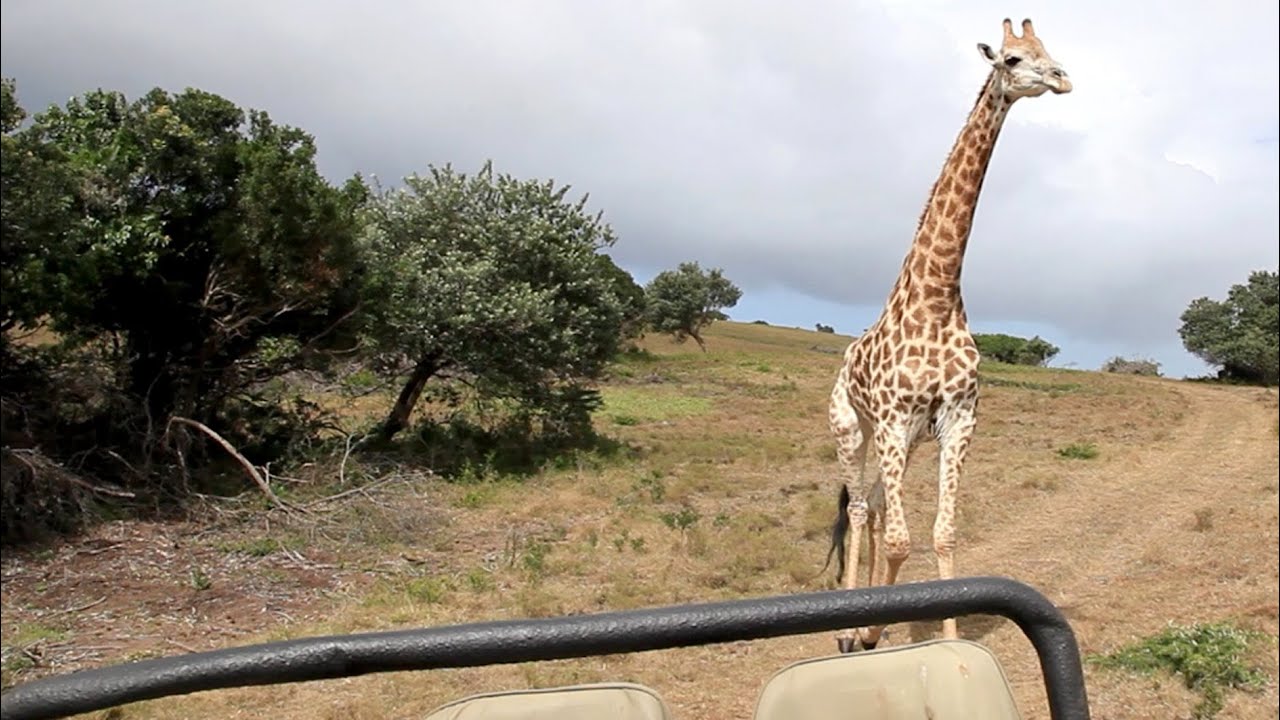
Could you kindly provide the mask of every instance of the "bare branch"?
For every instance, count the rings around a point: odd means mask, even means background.
[[[308,508],[338,500],[359,493],[367,495],[368,491],[378,487],[402,479],[398,476],[393,476],[375,482],[365,486],[360,486],[353,488],[309,502],[304,506]]]
[[[170,426],[175,422],[195,428],[206,435],[217,443],[229,454],[240,463],[247,473],[267,498],[278,508],[288,512],[289,508],[274,492],[255,466],[226,440],[212,429],[200,422],[179,416],[172,416],[169,422]]]
[[[5,448],[5,451],[24,464],[34,477],[39,477],[39,471],[32,460],[37,461],[47,469],[51,468],[56,471],[59,479],[99,494],[124,498],[136,498],[134,493],[122,490],[94,485],[82,479],[55,461],[45,456],[37,450],[20,448]]]
[[[50,617],[58,615],[77,613],[91,608],[106,602],[107,598],[105,595],[97,599],[81,605],[60,610],[49,613],[44,617]]]

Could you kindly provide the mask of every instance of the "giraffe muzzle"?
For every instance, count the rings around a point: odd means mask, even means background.
[[[1047,73],[1045,79],[1045,83],[1054,94],[1065,94],[1071,92],[1073,85],[1066,72],[1058,68],[1054,68]]]

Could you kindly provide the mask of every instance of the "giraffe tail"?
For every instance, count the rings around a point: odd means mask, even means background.
[[[850,525],[847,509],[850,502],[850,496],[847,486],[841,484],[836,517],[831,530],[831,542],[823,568],[818,574],[819,576],[825,573],[831,562],[833,555],[836,559],[836,576],[838,581],[843,577],[846,561],[845,552],[846,546],[845,539],[849,531]]]

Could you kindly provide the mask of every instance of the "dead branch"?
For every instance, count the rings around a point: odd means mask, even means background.
[[[35,478],[40,476],[34,460],[47,468],[51,468],[56,471],[60,479],[98,494],[126,498],[136,498],[135,493],[95,485],[79,477],[56,462],[34,449],[24,448],[5,448],[5,451],[24,464]],[[28,456],[32,459],[27,459],[24,455]]]
[[[173,638],[166,638],[165,641],[168,644],[190,653],[197,653],[201,651],[191,646],[172,639]]]
[[[116,460],[122,464],[136,477],[142,477],[142,476],[135,467],[115,451],[108,449],[103,451],[110,457]]]
[[[367,495],[367,491],[389,483],[399,479],[398,477],[390,477],[377,481],[366,486],[359,486],[309,502],[304,507],[309,508],[328,503],[359,493]]]
[[[345,448],[339,469],[339,479],[340,487],[346,487],[345,469],[352,450],[352,435],[348,434],[345,439]]]
[[[170,426],[175,422],[195,428],[206,435],[218,444],[229,454],[240,463],[250,477],[258,486],[265,496],[278,508],[287,512],[291,509],[277,496],[252,463],[239,452],[226,440],[212,429],[200,422],[179,416],[172,416],[169,422]]]
[[[65,614],[71,614],[83,611],[104,603],[107,599],[106,595],[95,600],[78,606],[77,606],[50,613],[44,617],[50,617]]]

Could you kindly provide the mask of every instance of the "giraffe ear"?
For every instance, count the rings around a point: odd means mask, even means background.
[[[978,43],[977,48],[984,59],[990,64],[994,65],[998,62],[999,58],[998,54],[988,45],[984,43]]]

